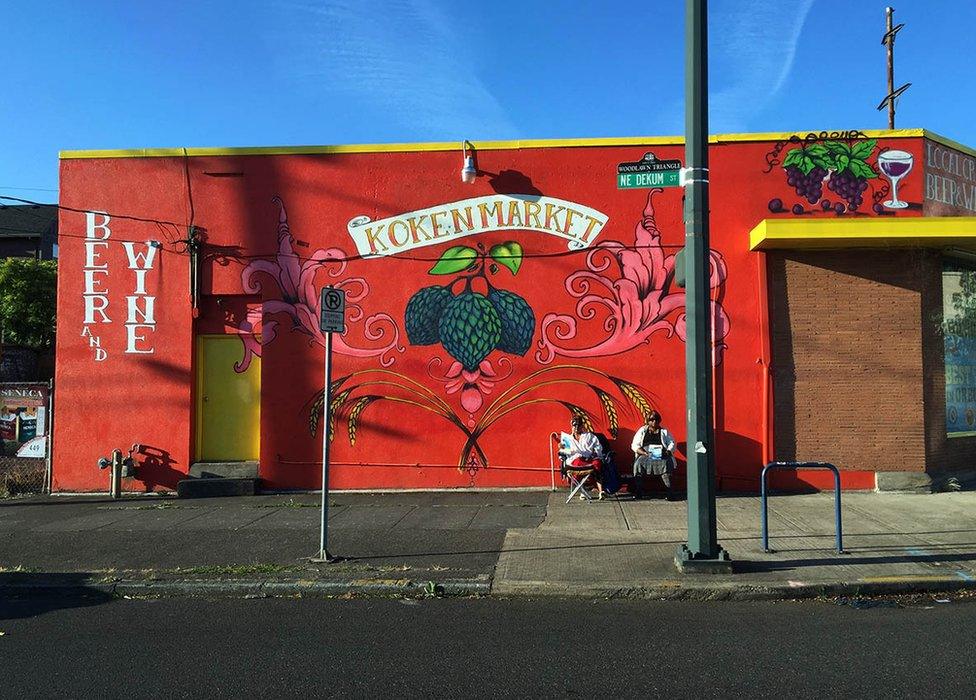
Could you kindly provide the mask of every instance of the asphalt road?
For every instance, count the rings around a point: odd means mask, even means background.
[[[0,600],[0,697],[381,697],[727,697],[739,695],[766,697],[975,697],[972,638],[976,623],[976,604],[957,600],[943,604],[928,596],[900,608],[878,607],[867,609],[814,601],[771,603],[687,603],[654,601],[470,600],[183,600],[42,599]]]

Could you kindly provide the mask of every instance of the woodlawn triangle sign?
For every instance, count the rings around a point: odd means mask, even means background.
[[[620,163],[617,167],[617,189],[668,187],[680,186],[680,177],[681,161],[676,159],[670,160],[658,160],[652,152],[646,152],[640,161]]]

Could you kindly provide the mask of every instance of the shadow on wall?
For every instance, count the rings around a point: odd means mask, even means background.
[[[142,482],[147,493],[155,491],[158,486],[175,491],[178,481],[187,478],[186,472],[174,468],[176,463],[168,451],[142,443],[138,452],[133,455],[136,465],[136,480]]]
[[[489,178],[489,184],[496,193],[503,194],[519,194],[539,196],[543,196],[543,192],[534,185],[529,177],[519,171],[513,170],[503,170],[496,174],[484,172]]]

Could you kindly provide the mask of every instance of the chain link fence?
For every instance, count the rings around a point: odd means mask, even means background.
[[[49,490],[49,443],[52,393],[50,383],[0,383],[0,499],[25,494],[44,493]]]
[[[6,498],[19,495],[44,493],[46,489],[46,459],[0,456],[0,498]]]

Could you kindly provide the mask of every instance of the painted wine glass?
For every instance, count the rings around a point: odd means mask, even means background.
[[[881,171],[891,181],[891,199],[884,202],[884,206],[891,209],[903,209],[909,207],[908,203],[898,199],[897,192],[897,187],[900,180],[909,173],[913,166],[914,159],[911,153],[899,150],[889,150],[878,154],[878,164]]]

